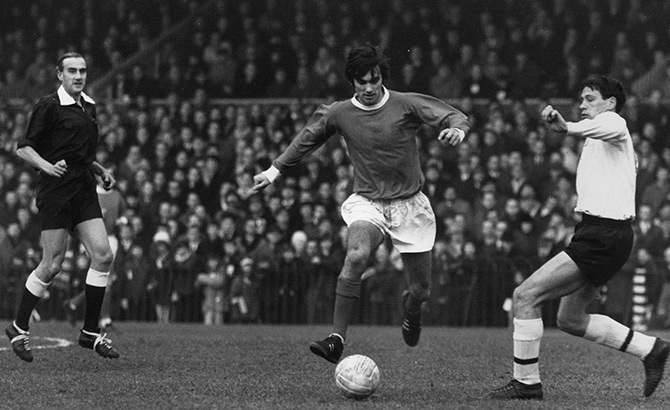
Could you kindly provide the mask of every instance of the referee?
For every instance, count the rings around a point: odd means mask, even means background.
[[[27,279],[16,318],[5,330],[15,354],[24,361],[31,362],[33,358],[29,343],[29,322],[32,312],[40,299],[45,293],[51,281],[60,272],[67,246],[69,233],[76,234],[90,256],[91,262],[86,278],[86,308],[85,321],[79,337],[79,346],[93,350],[104,358],[118,358],[119,354],[112,346],[110,340],[100,333],[98,322],[113,257],[104,225],[96,191],[96,173],[103,181],[105,189],[111,189],[116,181],[108,170],[95,161],[98,134],[95,102],[82,91],[86,84],[87,68],[85,59],[79,53],[69,52],[60,57],[57,63],[56,72],[61,84],[57,91],[40,99],[34,107],[26,133],[17,144],[17,155],[37,170],[36,202],[41,228],[42,258],[40,263]]]

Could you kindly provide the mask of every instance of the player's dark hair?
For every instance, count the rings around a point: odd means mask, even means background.
[[[603,99],[607,99],[613,96],[616,100],[615,110],[618,114],[624,106],[626,101],[626,95],[622,83],[618,80],[611,77],[599,75],[592,75],[581,82],[582,89],[587,87],[600,92]]]
[[[354,79],[359,79],[363,77],[375,67],[378,66],[383,80],[389,79],[389,67],[388,58],[376,47],[369,43],[366,44],[352,49],[348,54],[345,70],[345,75],[351,84],[354,85]]]
[[[64,64],[63,63],[65,59],[70,58],[82,58],[84,57],[80,54],[76,52],[68,52],[64,54],[58,59],[56,69],[57,67],[57,71],[62,72],[64,68]]]

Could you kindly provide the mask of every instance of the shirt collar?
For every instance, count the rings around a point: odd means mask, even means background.
[[[58,88],[57,93],[59,100],[61,106],[74,105],[76,102],[72,96],[71,96],[65,91],[62,85]],[[92,104],[95,104],[95,101],[86,94],[87,93],[82,92],[81,95],[85,102]]]
[[[377,104],[370,106],[363,104],[357,100],[355,94],[351,99],[352,104],[358,108],[366,111],[370,111],[378,109],[385,105],[389,98],[389,93],[386,88],[382,86],[382,89],[384,93],[382,98]]]

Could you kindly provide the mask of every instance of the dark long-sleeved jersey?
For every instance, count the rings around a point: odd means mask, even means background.
[[[420,190],[424,181],[416,139],[417,127],[425,124],[436,129],[457,128],[466,133],[470,130],[468,120],[463,113],[441,100],[422,94],[397,92],[385,89],[384,99],[374,106],[365,106],[354,98],[320,106],[311,117],[308,123],[296,136],[290,145],[272,164],[281,172],[298,164],[301,160],[321,146],[333,135],[340,133],[344,138],[354,170],[354,192],[373,200],[384,199],[396,199],[411,196]]]

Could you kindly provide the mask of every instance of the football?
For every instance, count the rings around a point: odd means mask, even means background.
[[[362,400],[367,398],[373,394],[379,385],[380,378],[380,374],[377,364],[370,358],[363,355],[351,355],[344,358],[337,366],[335,372],[335,383],[339,391],[346,397],[358,400]]]

